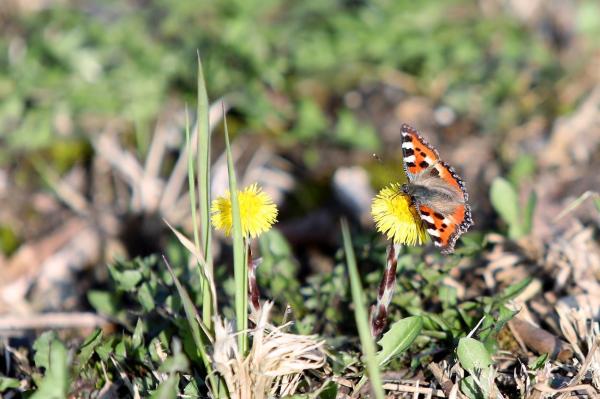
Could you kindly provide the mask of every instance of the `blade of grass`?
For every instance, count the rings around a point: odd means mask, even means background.
[[[186,105],[185,120],[186,150],[188,154],[188,184],[193,230],[194,245],[195,249],[192,253],[201,253],[200,248],[199,227],[197,213],[197,204],[195,190],[195,176],[194,167],[195,153],[191,147],[190,131],[188,111]],[[206,295],[209,285],[207,279],[206,262],[201,262],[197,261],[197,267],[199,268],[202,285],[203,297],[202,305],[203,309],[203,314],[206,307],[210,310],[211,308],[210,303],[205,307]],[[203,316],[203,321],[210,329],[210,317],[208,324]],[[208,299],[210,300],[210,295]]]
[[[233,227],[232,229],[234,264],[235,296],[235,308],[238,336],[238,345],[242,354],[245,354],[247,350],[247,311],[248,307],[247,303],[248,289],[246,270],[246,257],[244,253],[244,244],[241,225],[240,211],[238,199],[237,185],[230,143],[226,117],[224,114],[224,127],[229,183],[230,198],[231,202]]]
[[[352,297],[355,309],[355,316],[363,353],[366,359],[368,374],[371,380],[372,389],[377,399],[384,399],[384,395],[381,376],[379,370],[374,343],[371,335],[367,312],[365,305],[364,293],[361,285],[347,222],[343,219],[341,222],[341,226],[347,265],[350,280]]]
[[[198,52],[197,105],[198,152],[198,188],[202,238],[202,246],[205,256],[206,263],[205,267],[211,269],[205,274],[212,275],[213,269],[211,243],[210,206],[211,195],[210,194],[210,148],[209,105],[206,87],[200,55]],[[212,328],[212,315],[217,310],[211,308],[212,302],[210,296],[211,293],[206,284],[203,284],[203,294],[202,317],[205,324]],[[194,225],[194,231],[198,230],[196,225]],[[216,297],[213,302],[216,303]]]
[[[181,284],[175,275],[166,257],[163,254],[162,258],[169,272],[173,279],[182,301],[187,320],[191,330],[193,339],[207,372],[208,378],[213,392],[219,392],[219,384],[215,373],[213,373],[211,360],[206,351],[206,344],[200,330],[200,326],[198,322],[196,309],[189,295],[185,289]]]
[[[202,254],[192,241],[190,240],[166,221],[164,218],[163,220],[165,223],[171,230],[179,241],[195,258],[197,262],[201,267],[201,272],[208,272],[208,269],[204,267],[205,263]],[[216,303],[214,300],[216,297],[216,289],[214,283],[214,279],[212,275],[203,275],[208,281],[210,290],[211,290],[213,301],[213,308],[216,309]],[[214,331],[210,331],[206,330],[207,336],[209,333],[214,335]],[[202,326],[208,327],[203,322]]]

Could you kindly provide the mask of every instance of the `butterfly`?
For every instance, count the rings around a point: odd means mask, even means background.
[[[409,197],[433,241],[436,246],[441,248],[441,252],[445,254],[452,253],[457,240],[473,223],[470,207],[468,203],[468,195],[464,183],[452,167],[440,159],[438,152],[413,128],[404,123],[401,128],[403,161],[404,169],[408,179],[408,183],[402,185],[402,192]]]

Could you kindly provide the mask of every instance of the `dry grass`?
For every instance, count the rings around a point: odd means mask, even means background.
[[[325,366],[326,357],[323,349],[324,341],[319,340],[314,336],[305,336],[283,332],[289,323],[282,326],[275,326],[269,323],[269,316],[273,303],[267,302],[255,316],[256,327],[249,332],[252,339],[252,345],[247,356],[243,356],[238,349],[236,337],[231,324],[218,318],[215,324],[215,339],[213,359],[217,372],[223,377],[231,398],[236,399],[279,397],[295,394],[306,371],[319,369]]]

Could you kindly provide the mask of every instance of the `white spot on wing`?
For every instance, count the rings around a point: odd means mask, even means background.
[[[412,142],[403,142],[402,144],[402,148],[405,149],[412,149],[413,147]]]
[[[422,221],[423,220],[427,222],[432,224],[434,223],[434,219],[430,216],[428,216],[421,214]]]
[[[427,232],[432,236],[438,237],[440,236],[439,232],[435,229],[427,229]]]
[[[404,159],[405,162],[414,162],[415,160],[415,156],[413,155],[406,157]]]

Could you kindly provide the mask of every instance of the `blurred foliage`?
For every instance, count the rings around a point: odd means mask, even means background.
[[[413,78],[420,93],[476,122],[486,131],[496,131],[538,113],[553,112],[556,106],[552,87],[565,73],[543,36],[535,34],[507,13],[485,18],[475,3],[464,0],[411,2],[407,1],[308,1],[288,3],[282,0],[259,1],[179,2],[148,0],[142,8],[133,3],[114,0],[103,2],[60,3],[38,12],[17,14],[5,21],[0,38],[0,140],[4,141],[0,162],[5,162],[13,151],[28,151],[55,145],[58,137],[94,135],[110,122],[124,122],[143,142],[168,95],[179,92],[191,101],[196,81],[193,67],[197,49],[203,58],[212,98],[227,94],[243,116],[248,131],[265,131],[289,143],[322,140],[373,150],[379,144],[372,127],[357,121],[342,99],[345,93],[363,83],[385,81],[390,72],[399,71]],[[598,33],[598,6],[593,2],[583,2],[575,25],[579,33],[593,37]],[[60,150],[54,155],[62,163]]]
[[[492,183],[490,190],[490,197],[492,205],[504,221],[509,226],[508,233],[509,237],[513,239],[518,239],[530,233],[533,225],[533,218],[537,197],[535,191],[531,191],[524,206],[522,206],[517,189],[510,182],[503,178],[497,176]]]
[[[43,333],[34,344],[32,383],[37,397],[65,397],[66,392],[82,397],[88,397],[94,392],[119,380],[124,372],[143,397],[171,397],[184,392],[196,394],[204,392],[206,372],[200,358],[192,329],[185,315],[181,292],[185,290],[198,308],[203,300],[197,272],[180,253],[171,250],[173,276],[156,256],[119,261],[109,266],[110,283],[107,289],[88,291],[88,299],[95,309],[118,323],[120,331],[105,335],[100,329],[91,333],[71,356],[53,332]],[[505,304],[524,290],[531,280],[525,280],[511,286],[495,296],[459,301],[454,288],[442,282],[448,271],[462,257],[456,254],[450,258],[442,270],[421,262],[421,249],[401,254],[399,261],[398,291],[394,297],[390,325],[378,343],[376,360],[380,367],[417,369],[432,361],[432,356],[454,356],[471,375],[479,376],[482,368],[489,366],[488,360],[498,349],[498,334],[513,314]],[[302,284],[296,276],[297,267],[289,253],[289,244],[278,233],[270,232],[261,237],[260,250],[263,260],[258,272],[262,297],[274,299],[280,310],[273,314],[277,319],[287,304],[293,304],[292,325],[288,328],[303,333],[318,333],[326,339],[334,357],[330,359],[333,371],[338,375],[342,375],[363,362],[353,345],[356,330],[351,309],[355,306],[352,300],[341,253],[332,273],[317,274]],[[217,278],[221,315],[233,317],[233,298],[222,295],[221,290],[234,283],[229,271]],[[359,248],[357,264],[384,263],[385,251],[380,247]],[[377,294],[375,281],[382,275],[380,270],[364,276],[366,300],[371,303]],[[478,387],[472,379],[467,379],[462,391],[474,393],[470,397],[478,397]],[[18,381],[0,376],[0,391],[14,388]],[[118,396],[125,397],[131,395],[126,384],[118,384]],[[175,276],[183,286],[176,287]],[[78,381],[69,388],[68,381]],[[223,272],[226,268],[218,266],[217,271]]]

